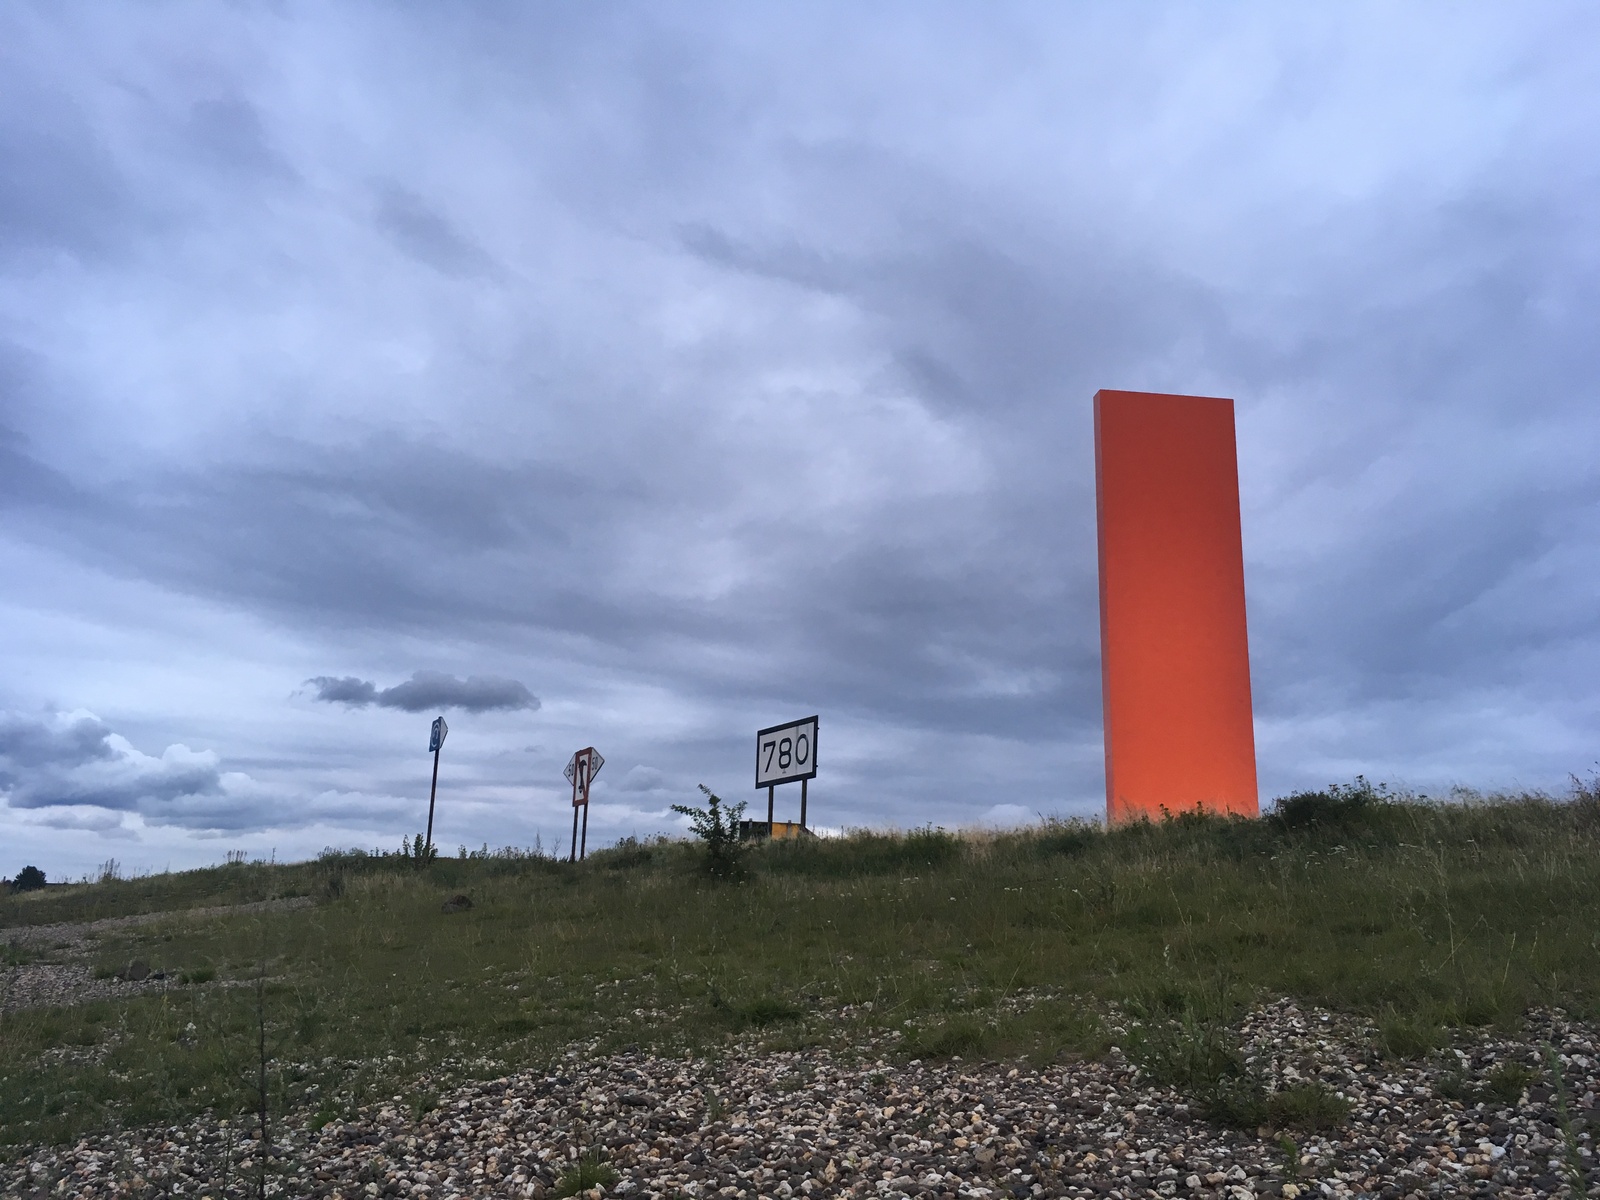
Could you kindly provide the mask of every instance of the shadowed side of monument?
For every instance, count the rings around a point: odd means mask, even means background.
[[[1107,817],[1115,822],[1200,808],[1253,816],[1259,813],[1252,718],[1233,402],[1229,399],[1101,390],[1094,401]]]

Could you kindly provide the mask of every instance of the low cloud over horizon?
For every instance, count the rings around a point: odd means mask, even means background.
[[[1297,8],[1279,5],[533,7],[492,2],[468,7],[203,7],[162,12],[22,3],[0,8],[0,163],[0,299],[0,792],[0,842],[56,874],[80,871],[112,840],[130,867],[215,861],[219,845],[288,857],[335,845],[394,845],[426,824],[431,713],[451,711],[435,830],[444,846],[570,837],[569,754],[591,744],[604,753],[589,842],[678,828],[671,803],[752,798],[755,729],[822,714],[809,814],[821,825],[924,825],[1097,814],[1103,799],[1091,396],[1100,387],[1235,397],[1261,798],[1356,776],[1443,795],[1451,785],[1556,789],[1596,768],[1600,661],[1600,338],[1600,159],[1600,9],[1581,5]]]
[[[158,756],[144,753],[92,713],[79,711],[32,716],[0,711],[0,795],[9,809],[40,813],[39,825],[121,836],[129,834],[120,814],[137,814],[146,826],[168,825],[201,831],[257,825],[260,821],[261,806],[274,798],[245,773],[223,771],[217,754],[178,743],[167,746]]]
[[[316,688],[316,699],[357,708],[373,705],[416,713],[437,709],[459,709],[473,713],[540,709],[540,702],[521,682],[492,676],[470,676],[463,680],[439,671],[415,671],[409,681],[381,690],[372,682],[353,677],[336,678],[320,676],[307,680],[306,685]]]

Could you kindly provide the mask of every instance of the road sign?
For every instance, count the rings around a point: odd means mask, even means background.
[[[816,774],[818,717],[813,716],[760,730],[757,735],[756,787],[760,788],[813,778]]]
[[[564,770],[564,776],[575,788],[574,805],[587,803],[589,783],[599,772],[605,761],[602,755],[592,747],[575,752]]]
[[[584,857],[586,850],[587,811],[589,803],[590,784],[603,765],[605,760],[593,746],[574,752],[563,773],[573,787],[572,804],[574,812],[573,839],[568,861],[578,861]],[[582,809],[582,829],[580,842],[579,818],[578,811]]]
[[[448,727],[443,717],[439,716],[432,722],[429,747],[429,752],[436,752],[441,749],[448,732]]]

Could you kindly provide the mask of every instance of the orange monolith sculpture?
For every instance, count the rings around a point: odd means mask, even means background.
[[[1249,669],[1233,403],[1228,399],[1101,390],[1094,400],[1107,816],[1112,823],[1200,808],[1254,816],[1259,814]]]

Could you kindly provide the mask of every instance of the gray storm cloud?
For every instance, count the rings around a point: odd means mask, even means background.
[[[0,711],[91,708],[109,719],[17,717],[0,760],[13,817],[100,828],[113,811],[181,832],[322,823],[386,838],[425,806],[430,775],[407,721],[325,721],[328,710],[483,713],[440,784],[468,843],[526,840],[571,821],[561,770],[573,748],[600,746],[614,792],[658,808],[745,780],[754,729],[820,711],[830,748],[809,799],[816,820],[959,825],[992,810],[1092,814],[1103,804],[1091,397],[1102,386],[1236,397],[1252,665],[1263,798],[1356,774],[1403,783],[1556,786],[1594,762],[1600,424],[1600,166],[1600,10],[1590,6],[1385,7],[1018,5],[772,5],[623,12],[606,6],[187,7],[154,27],[127,6],[0,5],[0,164],[0,256]],[[331,663],[453,666],[389,680],[323,674]]]
[[[117,811],[139,811],[157,814],[173,802],[199,797],[217,797],[224,791],[216,754],[175,743],[158,756],[144,755],[92,714],[56,714],[44,718],[8,713],[0,715],[0,792],[12,809],[34,809],[82,806]]]
[[[353,677],[338,678],[323,676],[307,680],[307,685],[315,688],[316,699],[355,707],[376,706],[414,713],[443,708],[453,708],[475,713],[540,709],[540,701],[520,681],[492,676],[470,676],[462,680],[445,672],[416,671],[407,682],[379,690],[374,683]]]

